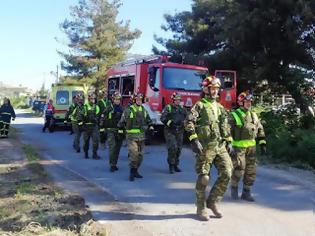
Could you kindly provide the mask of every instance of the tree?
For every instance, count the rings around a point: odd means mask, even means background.
[[[301,95],[302,88],[310,85],[305,79],[307,70],[313,69],[315,58],[315,2],[311,0],[251,0],[247,1],[241,0],[194,0],[191,12],[183,12],[173,15],[166,15],[167,26],[161,26],[164,30],[173,32],[173,38],[169,39],[157,38],[157,41],[165,47],[169,53],[175,57],[182,54],[190,55],[190,58],[205,58],[210,69],[221,68],[237,69],[240,78],[239,83],[243,89],[251,88],[259,84],[263,81],[268,81],[269,87],[277,90],[282,89],[288,91],[304,111],[306,102]],[[159,53],[155,48],[155,52]]]
[[[132,45],[134,39],[140,36],[140,30],[131,31],[129,28],[129,21],[125,22],[116,22],[116,18],[118,13],[118,9],[121,4],[119,0],[114,0],[110,2],[106,0],[79,0],[78,5],[71,7],[71,20],[66,19],[60,26],[62,31],[66,34],[69,40],[68,46],[70,52],[59,52],[64,59],[61,65],[62,69],[66,71],[68,75],[79,80],[93,84],[97,87],[104,83],[104,78],[109,67],[123,59],[126,53]]]

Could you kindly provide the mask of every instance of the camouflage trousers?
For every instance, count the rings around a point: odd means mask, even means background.
[[[230,157],[226,150],[225,145],[221,144],[220,146],[211,146],[204,149],[202,155],[196,155],[196,173],[198,174],[198,178],[196,184],[196,204],[199,209],[204,209],[206,200],[205,192],[208,182],[210,178],[210,170],[213,163],[218,172],[218,177],[211,189],[208,197],[206,202],[213,203],[219,202],[222,198],[227,189],[229,182],[231,178],[233,165]]]
[[[143,137],[139,135],[127,134],[128,149],[129,163],[129,167],[132,168],[139,168],[143,160],[144,149],[145,143],[144,134]]]
[[[72,122],[72,129],[74,133],[74,135],[73,146],[75,150],[79,150],[80,148],[80,140],[82,132],[82,127],[77,124],[78,123]]]
[[[8,135],[8,134],[10,127],[10,123],[4,122],[5,121],[0,121],[0,137],[7,137]]]
[[[84,128],[83,138],[84,140],[84,147],[83,145],[84,152],[88,152],[89,148],[90,138],[92,138],[93,146],[93,153],[96,153],[98,149],[99,139],[99,133],[98,126],[96,125],[86,125]]]
[[[173,131],[167,128],[164,129],[164,134],[166,142],[168,152],[168,156],[167,161],[169,165],[179,165],[179,158],[181,153],[183,141],[183,131]]]
[[[117,129],[115,130],[107,130],[107,137],[109,148],[109,162],[110,166],[116,166],[118,161],[120,150],[122,145],[123,137],[124,139],[123,135],[119,134]]]
[[[101,145],[102,144],[105,144],[108,138],[108,133],[106,129],[106,128],[102,127],[103,128],[100,128],[99,136]]]
[[[243,180],[244,188],[248,189],[253,185],[256,178],[256,166],[257,164],[255,155],[256,153],[256,147],[254,146],[255,147],[241,148],[235,148],[235,154],[232,158],[233,166],[234,167],[232,177],[231,185],[235,187],[238,186],[239,181],[243,176]]]

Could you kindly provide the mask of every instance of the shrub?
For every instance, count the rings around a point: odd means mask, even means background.
[[[286,162],[298,167],[310,167],[315,168],[315,135],[314,122],[314,118],[306,115],[299,115],[297,110],[294,106],[290,106],[282,110],[274,111],[262,112],[261,115],[262,122],[264,126],[268,144],[268,152],[270,155],[271,161],[276,162]]]

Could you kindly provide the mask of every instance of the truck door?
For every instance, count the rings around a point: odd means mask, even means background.
[[[131,97],[134,93],[134,84],[135,76],[133,75],[128,75],[121,78],[121,91],[120,91],[122,95],[122,104],[124,107],[127,106],[130,101]]]

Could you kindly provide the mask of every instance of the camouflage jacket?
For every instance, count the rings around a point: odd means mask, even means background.
[[[211,146],[216,145],[224,141],[232,141],[230,133],[230,127],[228,121],[228,117],[226,112],[223,106],[214,100],[207,98],[203,98],[195,104],[192,108],[185,121],[185,129],[188,133],[190,141],[197,137],[203,146]]]
[[[184,126],[184,121],[187,115],[187,111],[182,107],[180,106],[176,106],[172,104],[166,105],[162,112],[161,118],[160,118],[162,123],[164,124],[166,129],[174,130],[179,131],[179,130],[183,130]]]
[[[143,106],[131,105],[126,108],[123,113],[119,122],[118,123],[118,127],[126,130],[127,136],[130,135],[139,137],[144,138],[144,134],[148,127],[152,125],[152,121],[149,116],[147,112]]]
[[[256,113],[252,111],[246,111],[242,108],[238,108],[230,113],[229,122],[231,126],[231,132],[233,139],[233,146],[238,147],[247,147],[256,145],[255,139],[257,138],[260,140],[260,144],[265,143],[265,135],[263,127]]]
[[[95,104],[86,103],[85,105],[84,103],[83,120],[84,124],[87,125],[98,125],[99,120],[100,110],[99,106]]]
[[[117,125],[121,118],[123,111],[123,109],[121,105],[116,105],[112,103],[109,103],[107,106],[106,110],[104,113],[104,127],[107,128],[116,128],[118,129]]]

